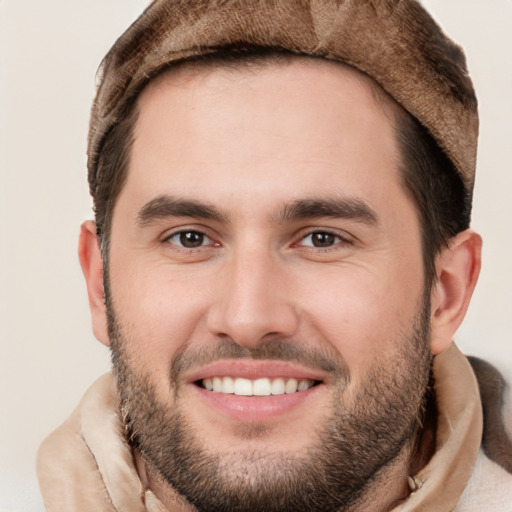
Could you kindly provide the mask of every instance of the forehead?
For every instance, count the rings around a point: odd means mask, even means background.
[[[382,199],[388,191],[383,183],[398,184],[398,153],[394,127],[393,104],[370,78],[347,66],[318,59],[291,58],[274,62],[258,62],[251,66],[185,65],[164,74],[149,84],[138,99],[138,112],[127,182],[121,194],[136,208],[162,194],[203,199],[214,197],[229,208],[237,197],[258,197],[262,208],[268,205],[275,209],[277,202],[328,195],[333,193],[364,196],[370,188]]]
[[[161,94],[168,95],[172,89],[176,95],[186,94],[186,89],[202,89],[215,88],[223,83],[240,84],[243,88],[257,83],[258,74],[266,79],[267,85],[271,84],[277,87],[285,87],[290,78],[296,82],[294,89],[298,92],[308,92],[308,82],[314,81],[317,97],[326,92],[336,94],[335,90],[346,95],[348,90],[341,91],[340,81],[351,84],[362,93],[358,99],[367,102],[369,91],[375,103],[392,122],[403,109],[374,79],[353,67],[338,61],[332,61],[322,58],[271,52],[246,56],[240,55],[207,55],[199,59],[178,63],[152,80],[144,89],[138,100],[139,111],[149,101],[146,97]]]

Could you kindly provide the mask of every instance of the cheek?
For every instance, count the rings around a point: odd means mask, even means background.
[[[387,272],[376,273],[367,268],[345,268],[336,270],[323,280],[315,279],[303,282],[304,287],[296,294],[307,298],[302,302],[302,308],[314,330],[342,356],[351,370],[353,377],[357,380],[363,376],[366,370],[372,363],[389,357],[390,354],[399,350],[404,334],[408,332],[421,302],[422,294],[422,274],[417,271]]]
[[[126,348],[140,370],[155,375],[162,375],[163,379],[154,379],[168,388],[168,374],[172,359],[177,350],[194,338],[198,337],[197,332],[203,327],[205,306],[205,292],[189,280],[183,281],[172,268],[160,266],[140,265],[140,268],[132,267],[129,271],[121,264],[117,267],[113,267],[111,282],[113,303],[117,319],[122,328]]]

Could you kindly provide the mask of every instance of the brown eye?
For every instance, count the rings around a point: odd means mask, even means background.
[[[319,247],[321,248],[326,247],[330,247],[335,244],[338,238],[334,235],[330,233],[326,232],[316,232],[311,234],[311,242],[314,247]]]
[[[167,241],[173,244],[184,248],[191,249],[202,247],[208,243],[211,243],[211,240],[205,234],[198,231],[181,231],[170,236]]]
[[[326,231],[315,231],[305,236],[301,241],[299,245],[308,247],[319,248],[329,248],[341,243],[345,241],[339,236],[333,233]]]
[[[193,248],[198,247],[202,245],[204,240],[204,235],[201,233],[191,231],[193,232],[184,232],[180,234],[180,243],[185,247],[189,248]]]

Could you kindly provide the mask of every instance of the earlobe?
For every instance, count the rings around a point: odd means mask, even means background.
[[[451,240],[449,247],[443,250],[437,259],[436,264],[437,280],[433,287],[432,296],[431,322],[432,328],[431,350],[434,355],[443,352],[450,344],[454,335],[464,318],[480,272],[482,239],[478,234],[471,230],[467,230],[460,233]]]
[[[85,221],[81,226],[80,232],[78,254],[81,267],[86,283],[92,320],[93,330],[95,336],[102,344],[109,345],[106,310],[104,294],[103,275],[103,265],[98,237],[96,233],[96,224],[92,221]]]

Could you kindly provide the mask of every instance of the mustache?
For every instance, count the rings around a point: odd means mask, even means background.
[[[345,361],[339,353],[320,348],[311,348],[293,341],[286,341],[271,339],[252,347],[242,346],[231,340],[223,340],[200,347],[192,347],[185,345],[176,352],[171,362],[171,379],[176,385],[190,369],[207,365],[223,359],[244,359],[280,361],[299,364],[312,369],[320,370],[331,375],[333,380],[342,379],[348,383],[350,376],[349,369]]]

